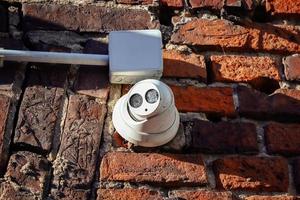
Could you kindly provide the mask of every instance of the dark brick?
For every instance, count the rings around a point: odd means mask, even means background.
[[[50,173],[50,162],[45,158],[39,155],[29,152],[21,151],[12,155],[10,158],[5,176],[6,177],[12,180],[18,185],[26,188],[36,195],[42,198],[43,192],[49,184]]]
[[[91,96],[99,98],[102,102],[106,102],[109,92],[108,70],[105,66],[105,68],[101,67],[93,67],[95,66],[90,67],[86,66],[83,66],[79,68],[77,80],[76,80],[74,89],[77,93]]]
[[[25,90],[24,95],[19,112],[19,116],[15,132],[14,143],[18,145],[29,145],[40,150],[48,152],[51,150],[52,144],[52,140],[56,133],[55,131],[59,118],[59,112],[63,101],[64,85],[66,78],[66,68],[58,66],[40,66],[40,69],[32,69],[30,73],[28,84]]]
[[[0,4],[0,17],[1,21],[0,26],[0,32],[8,32],[8,10],[6,6]]]
[[[284,121],[297,121],[300,117],[300,91],[293,89],[283,89],[275,91],[272,95],[268,95],[243,86],[239,86],[237,90],[239,101],[239,112],[241,116],[249,117],[257,119],[274,119]]]
[[[22,50],[26,49],[25,48],[22,41],[21,40],[11,39],[13,38],[0,37],[0,47],[6,49]]]
[[[194,45],[200,47],[202,51],[206,50],[233,51],[256,51],[260,52],[263,51],[268,52],[281,53],[285,55],[292,52],[300,52],[300,35],[292,32],[283,27],[280,27],[269,24],[262,24],[246,22],[240,22],[241,25],[237,25],[227,20],[218,19],[214,20],[204,19],[197,19],[190,21],[183,25],[180,25],[171,38],[171,42],[178,44]]]
[[[198,78],[198,79],[206,81],[207,76],[205,60],[203,55],[193,54],[194,53],[188,54],[187,54],[179,52],[172,50],[164,50],[163,53],[163,59],[164,67],[163,76],[166,77],[190,78]]]
[[[36,196],[31,192],[31,191],[23,187],[18,185],[15,183],[14,182],[2,179],[0,179],[0,188],[1,200],[31,200],[40,198]]]
[[[298,193],[300,193],[300,158],[299,158],[295,159],[295,160],[293,164],[293,173],[294,177],[295,187]]]
[[[268,123],[264,128],[265,134],[266,146],[269,153],[277,153],[287,155],[291,155],[300,154],[300,124],[286,124],[271,122],[273,123]]]
[[[161,197],[157,191],[153,191],[146,189],[133,189],[127,188],[125,189],[99,189],[98,191],[98,195],[97,200],[129,200],[127,199],[134,200],[139,200],[143,199],[148,200],[163,200],[162,195]]]
[[[51,197],[55,199],[68,199],[72,198],[79,199],[88,199],[92,185],[92,183],[95,173],[95,169],[98,159],[98,155],[102,130],[105,114],[106,116],[106,109],[105,104],[100,104],[93,98],[81,95],[70,95],[69,100],[68,109],[66,115],[66,120],[61,140],[61,145],[59,149],[58,154],[53,166],[54,170],[53,185],[51,189]]]
[[[29,4],[25,3],[22,8],[24,17],[23,22],[25,29],[35,29],[58,30],[69,30],[89,32],[106,32],[116,30],[123,30],[144,29],[153,28],[153,25],[150,14],[145,10],[136,9],[114,8],[110,8],[101,6],[91,5],[80,6],[70,5],[48,4]]]
[[[125,181],[141,183],[149,183],[162,186],[178,186],[199,185],[207,184],[207,179],[204,166],[201,155],[166,154],[148,153],[132,153],[112,152],[105,155],[101,163],[100,174],[101,181]]]
[[[200,88],[202,87],[186,86],[181,86],[169,85],[174,93],[176,107],[177,107],[179,111],[184,112],[203,112],[223,116],[235,116],[235,110],[233,100],[233,89],[229,87],[206,87]]]
[[[222,9],[222,8],[224,5],[224,0],[189,0],[190,4],[191,4],[192,8],[210,8],[218,10]]]
[[[230,157],[219,159],[213,162],[213,169],[216,175],[216,179],[217,187],[228,190],[235,190],[252,191],[259,192],[257,191],[272,192],[287,192],[289,184],[288,165],[287,161],[285,159],[278,157],[258,157],[240,156],[238,157]]]
[[[285,76],[287,80],[295,80],[300,81],[300,55],[298,54],[296,55],[286,57],[283,61],[284,65]]]
[[[7,133],[11,133],[7,131],[6,132],[7,126],[7,122],[9,118],[8,116],[10,111],[10,107],[11,101],[9,97],[5,96],[0,94],[0,174],[3,174],[6,167],[7,162],[9,154],[9,150],[11,135]]]
[[[194,200],[232,200],[236,199],[231,192],[223,192],[204,190],[194,190],[196,191],[190,190],[179,190],[171,192],[171,196],[175,199]]]
[[[192,137],[191,148],[196,151],[204,152],[221,153],[232,153],[253,152],[258,152],[257,141],[256,126],[251,123],[244,123],[242,122],[238,123],[222,122],[214,123],[207,121],[194,120],[194,125],[191,133]]]

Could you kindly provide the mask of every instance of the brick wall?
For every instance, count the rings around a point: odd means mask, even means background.
[[[11,49],[23,49],[49,51],[93,53],[98,54],[107,53],[108,41],[107,34],[113,30],[142,29],[158,28],[163,32],[164,51],[164,72],[162,80],[172,88],[181,118],[180,127],[176,137],[169,144],[156,148],[137,147],[123,140],[113,128],[111,119],[114,103],[132,86],[108,84],[108,69],[85,66],[6,62],[0,70],[0,199],[28,200],[33,199],[98,199],[158,199],[173,200],[177,199],[194,200],[234,199],[249,200],[285,200],[300,199],[300,163],[300,54],[300,0],[117,0],[113,1],[79,0],[55,0],[50,2],[43,0],[1,0],[0,5],[0,47]]]

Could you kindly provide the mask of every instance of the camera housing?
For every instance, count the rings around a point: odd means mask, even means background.
[[[164,83],[158,80],[150,79],[146,79],[135,84],[126,95],[122,96],[117,102],[113,111],[113,124],[118,133],[126,140],[138,146],[153,147],[165,144],[174,138],[179,127],[179,114],[176,108],[173,94],[171,89]]]

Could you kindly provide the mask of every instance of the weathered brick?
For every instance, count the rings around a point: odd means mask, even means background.
[[[291,155],[300,154],[300,124],[286,124],[271,122],[273,123],[268,123],[264,128],[266,144],[267,149],[269,153],[277,153],[287,155]]]
[[[29,79],[23,98],[19,112],[19,116],[15,132],[14,143],[18,145],[29,145],[40,150],[48,152],[51,150],[53,137],[55,137],[55,128],[58,122],[60,108],[62,104],[64,91],[64,85],[67,73],[66,68],[62,66],[52,66],[42,65],[37,69],[32,69],[30,72]]]
[[[191,3],[192,8],[210,8],[218,10],[222,9],[222,8],[224,5],[224,1],[222,0],[189,0],[190,5]]]
[[[153,191],[146,189],[135,189],[127,188],[125,189],[99,189],[98,191],[98,195],[97,200],[112,200],[110,199],[119,200],[129,200],[127,199],[136,200],[146,199],[149,200],[161,200],[163,199],[157,191]]]
[[[294,196],[280,195],[282,196],[276,195],[278,196],[273,196],[253,195],[255,196],[250,196],[245,198],[245,200],[299,200],[299,197]]]
[[[0,174],[3,174],[6,167],[7,162],[9,154],[9,150],[10,142],[11,135],[6,131],[7,126],[7,122],[10,109],[10,105],[11,101],[9,97],[5,96],[0,94]]]
[[[160,1],[163,6],[165,6],[178,9],[183,8],[184,4],[183,0],[160,0]]]
[[[80,52],[84,49],[84,45],[87,40],[85,37],[78,34],[74,32],[66,31],[50,31],[39,30],[35,31],[30,31],[25,34],[24,39],[31,50],[45,51],[56,52]]]
[[[300,3],[299,1],[291,0],[266,0],[266,11],[270,12],[272,15],[287,16],[300,16]]]
[[[171,88],[174,94],[176,107],[177,107],[179,111],[184,112],[202,112],[219,115],[231,116],[235,116],[235,110],[233,100],[233,89],[228,87],[208,87],[202,88],[191,86],[184,86],[186,87],[180,86],[170,85]]]
[[[175,198],[173,199],[195,200],[232,200],[236,199],[231,192],[223,192],[204,190],[196,190],[192,191],[182,190],[178,190],[176,191],[172,191],[170,196],[173,197]]]
[[[88,32],[86,31],[105,32],[116,30],[121,30],[144,29],[153,28],[153,24],[151,21],[151,16],[146,10],[136,9],[114,8],[109,8],[101,6],[91,5],[80,6],[70,5],[48,4],[30,4],[24,3],[22,8],[24,17],[23,22],[25,29],[36,29],[59,30],[74,30]]]
[[[51,197],[55,199],[68,199],[72,197],[79,199],[88,199],[92,183],[95,173],[95,169],[97,162],[103,123],[106,112],[106,106],[97,102],[94,98],[81,95],[70,95],[69,100],[68,109],[66,115],[66,120],[62,136],[61,143],[56,160],[55,159],[53,167],[54,169],[53,186],[51,189]]]
[[[240,0],[225,0],[225,5],[229,7],[241,7],[242,5],[242,1]]]
[[[117,3],[121,4],[125,4],[136,5],[136,4],[141,5],[148,5],[153,4],[153,0],[117,0]]]
[[[280,81],[281,79],[280,73],[282,69],[281,68],[281,63],[279,59],[275,57],[261,56],[255,56],[233,55],[221,55],[217,56],[215,55],[210,57],[211,61],[211,65],[213,74],[213,80],[223,82],[247,82],[256,81],[257,79],[268,78],[273,80]]]
[[[78,75],[76,80],[74,89],[77,93],[91,96],[99,98],[101,101],[106,102],[109,92],[108,69],[104,68],[104,70],[102,66],[102,68],[83,66],[79,68]]]
[[[300,81],[300,55],[298,54],[295,55],[286,57],[283,61],[284,64],[284,68],[285,76],[287,80],[295,80]]]
[[[244,116],[259,119],[274,119],[284,121],[297,121],[300,116],[300,91],[293,89],[283,89],[275,91],[275,93],[268,95],[243,86],[238,86],[237,90],[239,102],[239,112],[241,116]]]
[[[216,179],[217,187],[230,190],[258,191],[287,192],[289,183],[288,164],[286,160],[282,158],[278,157],[251,157],[241,156],[239,157],[230,157],[219,159],[213,162],[213,169],[216,175]]]
[[[172,50],[164,50],[163,53],[163,59],[164,67],[163,76],[168,77],[189,78],[198,78],[205,81],[207,76],[205,60],[203,55],[198,55],[193,53],[189,54],[182,53]]]
[[[201,47],[201,50],[218,50],[223,51],[227,50],[242,51],[262,51],[286,54],[290,52],[300,52],[300,34],[295,34],[283,28],[274,26],[270,24],[263,24],[244,22],[243,25],[236,25],[229,21],[218,19],[214,20],[204,19],[195,19],[179,27],[177,31],[172,35],[171,42],[178,44],[195,45]]]
[[[31,200],[40,198],[36,196],[31,192],[31,191],[21,186],[20,186],[15,183],[14,182],[3,179],[0,179],[0,188],[1,200]]]
[[[295,187],[298,193],[300,193],[300,158],[299,158],[295,159],[295,160],[293,164],[293,171],[294,179]]]
[[[12,180],[18,185],[26,188],[36,195],[42,198],[43,192],[49,183],[48,184],[50,173],[50,162],[45,158],[41,156],[34,153],[23,151],[19,151],[21,152],[14,153],[10,158],[5,176],[6,177]]]
[[[225,0],[225,6],[230,7],[238,8],[242,8],[246,10],[253,10],[254,6],[253,0]]]
[[[130,153],[114,152],[112,153],[107,153],[102,160],[100,171],[100,177],[102,181],[126,181],[139,183],[144,182],[157,185],[172,186],[202,185],[207,183],[207,179],[204,166],[201,155],[194,154],[190,155],[178,154],[168,154],[146,153]]]
[[[253,152],[258,152],[257,141],[256,126],[251,123],[245,123],[241,122],[237,123],[223,122],[214,123],[207,121],[196,120],[193,121],[194,123],[191,134],[192,138],[191,144],[191,148],[196,151],[204,152],[221,153],[230,153]]]

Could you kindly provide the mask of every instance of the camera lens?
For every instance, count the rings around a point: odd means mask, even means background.
[[[146,94],[145,98],[148,103],[154,103],[158,101],[159,95],[158,93],[155,89],[151,89],[147,91]]]
[[[130,98],[129,101],[130,105],[134,108],[137,108],[141,106],[143,101],[143,99],[141,95],[137,94],[133,94]]]

